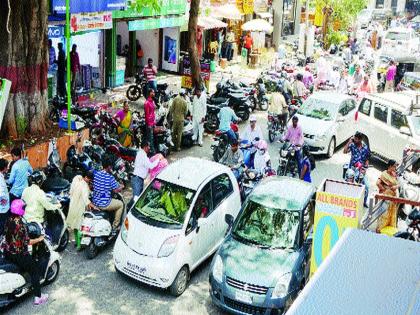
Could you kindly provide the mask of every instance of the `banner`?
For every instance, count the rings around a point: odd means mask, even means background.
[[[106,11],[121,10],[126,7],[126,0],[70,0],[70,13],[78,13],[95,12]],[[66,0],[52,0],[52,12],[59,14],[66,14]]]
[[[138,11],[130,7],[130,3],[125,10],[117,11],[113,11],[113,19],[122,18],[128,18],[147,17],[151,17],[169,15],[181,15],[185,14],[186,10],[186,0],[160,0],[160,11],[155,11],[150,7],[144,6],[142,10]]]
[[[62,26],[48,26],[48,37],[49,39],[56,38],[60,38],[64,37],[64,27]]]
[[[142,20],[129,21],[128,26],[129,31],[147,30],[152,29],[166,28],[182,26],[185,22],[185,16],[181,15],[183,16],[168,17],[141,19]]]
[[[10,90],[11,86],[11,81],[4,79],[0,78],[0,130],[1,128],[3,119],[8,100]]]
[[[183,64],[183,71],[181,81],[181,87],[191,89],[192,87],[192,79],[191,74],[190,59],[185,56],[184,55]],[[200,64],[201,66],[201,76],[204,84],[207,90],[208,91],[209,91],[210,79],[210,63],[204,63],[204,62]]]
[[[112,29],[113,25],[112,24],[112,12],[93,12],[95,13],[71,14],[70,25],[71,33],[74,33],[86,31],[91,31],[105,29]]]
[[[338,186],[348,186],[349,195],[320,191],[316,192],[316,199],[314,223],[311,264],[310,269],[312,275],[321,264],[333,247],[346,228],[357,228],[360,214],[363,207],[363,203],[364,187],[360,185],[348,185],[342,182],[333,183]]]

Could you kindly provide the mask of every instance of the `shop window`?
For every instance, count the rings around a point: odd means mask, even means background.
[[[283,13],[282,32],[282,36],[284,36],[293,35],[294,33],[296,14],[296,0],[284,0],[283,3]]]
[[[401,112],[394,110],[392,110],[391,113],[391,126],[397,129],[399,129],[402,127],[408,127],[406,116],[401,113]]]
[[[388,109],[386,106],[378,104],[375,104],[374,113],[374,117],[378,120],[382,122],[387,123],[387,119]]]
[[[384,0],[376,0],[376,8],[381,9],[379,8],[384,8]]]
[[[359,112],[360,112],[369,116],[371,111],[372,101],[368,99],[364,99],[361,103],[359,107]]]

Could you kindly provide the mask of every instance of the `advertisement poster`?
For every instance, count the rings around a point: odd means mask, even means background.
[[[310,271],[312,275],[318,269],[321,264],[345,230],[347,228],[358,228],[360,215],[363,208],[364,185],[351,184],[343,182],[326,180],[324,184],[324,190],[317,191],[316,198],[312,252]]]
[[[191,89],[192,87],[191,71],[190,66],[190,62],[189,58],[185,57],[184,56],[183,62],[183,66],[184,72],[182,73],[181,86],[181,87]],[[209,89],[210,81],[210,63],[201,63],[201,76],[203,80],[203,82],[208,92]]]
[[[0,128],[1,128],[4,115],[8,99],[11,86],[11,81],[1,78],[0,79]]]
[[[125,9],[127,0],[78,0],[80,1],[71,0],[70,5],[70,13],[93,12],[105,11],[120,10]],[[52,0],[52,11],[58,14],[65,14],[66,6],[66,0]]]
[[[71,14],[70,24],[71,32],[74,33],[86,31],[89,31],[105,29],[112,29],[112,12],[94,12],[96,13]]]
[[[163,31],[163,39],[162,62],[162,69],[169,71],[176,72],[178,71],[179,46],[179,28],[164,28]]]

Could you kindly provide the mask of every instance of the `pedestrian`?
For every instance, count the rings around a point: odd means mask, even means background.
[[[252,52],[253,43],[253,39],[249,30],[247,33],[247,34],[244,39],[244,48],[247,49],[247,64],[249,64],[250,58],[250,56]]]
[[[305,70],[303,76],[303,82],[306,88],[306,89],[310,90],[313,86],[314,82],[314,77],[311,71],[309,66],[305,66]]]
[[[28,245],[34,245],[44,240],[44,236],[42,235],[36,239],[30,239],[28,233],[26,225],[21,217],[25,214],[25,204],[21,199],[16,199],[11,204],[10,215],[5,224],[4,229],[4,239],[0,247],[6,259],[20,268],[22,272],[28,273],[31,279],[31,283],[35,296],[34,301],[34,305],[38,305],[45,304],[48,300],[48,294],[41,294],[40,275],[40,267],[38,261],[32,257],[28,249]]]
[[[147,80],[149,89],[153,89],[155,92],[156,94],[157,90],[157,80],[156,82],[157,69],[153,64],[153,60],[154,59],[150,58],[148,60],[148,65],[143,69],[143,73]]]
[[[184,121],[186,116],[188,112],[188,105],[184,98],[185,90],[181,89],[178,96],[173,99],[172,104],[169,110],[169,112],[172,118],[172,131],[173,141],[175,145],[175,151],[181,151],[182,136],[184,127]]]
[[[193,130],[194,134],[193,136],[194,140],[199,146],[203,146],[203,141],[204,125],[205,119],[207,112],[207,101],[206,92],[199,88],[195,89],[195,94],[193,98],[192,106],[192,110]]]
[[[146,126],[146,133],[147,141],[149,142],[151,150],[150,150],[152,154],[153,155],[155,151],[154,140],[154,128],[156,124],[155,119],[155,110],[156,106],[154,100],[155,95],[155,91],[151,88],[149,88],[148,93],[147,99],[144,105],[145,118]]]
[[[56,92],[58,96],[63,97],[66,95],[66,82],[65,78],[66,68],[66,58],[65,53],[63,49],[63,43],[58,43],[58,49],[57,70],[57,92]]]
[[[28,185],[28,176],[34,172],[27,158],[22,158],[22,151],[20,147],[16,147],[11,150],[11,152],[13,163],[10,174],[9,178],[7,181],[8,184],[11,185],[10,194],[10,202],[14,201],[13,200],[21,198],[23,191]]]
[[[80,231],[84,213],[87,208],[90,209],[99,210],[90,200],[90,193],[91,193],[89,185],[93,178],[93,174],[89,172],[84,172],[84,174],[75,176],[72,181],[69,194],[70,196],[70,200],[69,209],[66,221],[68,228],[74,231],[74,238],[77,251],[81,249],[81,231]]]
[[[349,92],[348,75],[347,70],[343,69],[340,74],[340,78],[337,90],[340,93],[346,94]]]
[[[363,80],[365,75],[364,72],[359,64],[358,63],[355,67],[355,71],[353,75],[353,84],[355,87],[359,87]]]
[[[384,91],[386,92],[390,92],[394,91],[395,82],[395,78],[397,73],[397,68],[394,60],[392,60],[389,62],[389,66],[386,73],[386,81]]]
[[[231,61],[233,57],[233,45],[235,41],[235,37],[234,33],[232,29],[229,29],[229,30],[226,36],[226,43],[227,41],[226,47],[226,51],[225,55],[228,61]]]
[[[140,73],[140,69],[143,64],[142,58],[143,60],[144,53],[143,51],[140,43],[139,40],[136,40],[136,50],[137,64],[138,70]]]
[[[387,170],[383,171],[376,183],[379,190],[379,193],[385,195],[393,197],[398,197],[398,178],[396,170],[397,164],[395,160],[389,160]],[[395,228],[397,227],[397,216],[398,204],[390,201],[387,211],[381,215],[378,221],[377,229],[376,230],[379,234],[384,227],[389,226]]]
[[[150,151],[150,145],[147,141],[141,142],[141,146],[137,152],[134,167],[133,175],[131,181],[133,193],[133,200],[141,194],[143,190],[144,186],[144,182],[147,177],[149,170],[154,169],[159,163],[161,159],[156,159],[152,162],[149,160],[148,155]]]
[[[52,45],[52,40],[50,39],[48,40],[49,54],[49,70],[51,70],[51,68],[56,62],[56,53],[54,47]]]
[[[81,69],[80,66],[80,62],[79,55],[77,52],[77,45],[73,43],[72,49],[70,53],[71,73],[71,89],[73,94],[76,90],[76,86],[79,80],[79,74]]]
[[[130,147],[132,144],[132,133],[130,129],[132,121],[132,114],[129,107],[128,101],[124,101],[123,105],[123,109],[119,110],[115,115],[114,118],[118,121],[119,125],[117,128],[118,140],[124,147]]]
[[[8,161],[4,159],[0,159],[0,235],[3,235],[4,225],[9,215],[9,208],[10,204],[9,199],[9,194],[4,176],[7,172],[9,162]]]
[[[310,159],[312,158],[308,146],[304,144],[302,148],[302,158],[300,162],[300,170],[301,168],[300,175],[300,179],[306,182],[311,183],[312,181],[311,177],[312,165]]]
[[[339,70],[337,66],[334,66],[332,71],[330,75],[330,84],[332,84],[335,89],[337,89],[339,85],[341,76]]]

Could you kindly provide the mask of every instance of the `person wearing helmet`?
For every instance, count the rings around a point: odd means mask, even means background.
[[[184,125],[184,121],[187,115],[188,111],[188,105],[185,99],[184,100],[185,90],[181,88],[179,95],[174,98],[171,106],[169,110],[169,114],[171,115],[172,119],[172,130],[173,140],[175,147],[176,151],[180,151],[181,149],[182,137]]]
[[[312,181],[311,177],[312,165],[310,160],[311,158],[311,154],[310,154],[308,145],[304,144],[302,147],[302,158],[300,162],[300,179],[306,182],[311,183]]]
[[[32,181],[32,185],[26,188],[25,189],[22,194],[22,199],[26,205],[26,209],[24,217],[27,222],[36,222],[41,224],[44,222],[45,210],[50,211],[56,210],[60,208],[60,203],[54,204],[49,201],[46,194],[40,187],[45,179],[46,178],[44,173],[40,171],[35,171],[31,177]]]
[[[296,75],[296,79],[293,83],[292,86],[293,92],[293,96],[296,98],[303,98],[307,92],[307,90],[302,80],[303,80],[303,75],[299,73]]]
[[[4,231],[4,241],[1,245],[1,248],[7,260],[17,265],[21,270],[30,274],[31,279],[31,283],[33,287],[35,297],[34,302],[35,305],[45,304],[48,299],[48,294],[41,294],[40,277],[39,267],[36,261],[32,257],[28,249],[28,245],[34,245],[40,242],[44,239],[43,235],[35,239],[30,239],[28,232],[22,217],[25,213],[25,204],[21,199],[17,199],[11,202],[10,215],[5,224]]]
[[[204,124],[207,113],[207,101],[206,92],[199,88],[195,89],[195,94],[193,98],[191,114],[192,114],[193,130],[194,133],[193,138],[199,146],[202,146],[203,144]]]
[[[355,173],[353,169],[351,168],[347,169],[347,170],[345,174],[345,181],[350,183],[354,183],[355,179]]]
[[[265,169],[268,167],[271,159],[269,154],[268,151],[268,145],[266,141],[265,140],[261,140],[256,144],[257,150],[257,151],[254,158],[254,168],[258,173],[263,174]]]
[[[257,125],[257,120],[255,115],[251,115],[249,119],[250,124],[247,126],[240,136],[240,139],[243,140],[251,142],[256,141],[263,139],[263,136],[261,128]]]

